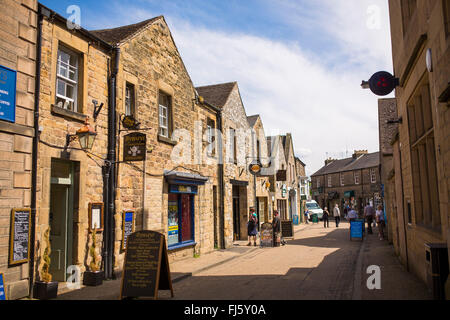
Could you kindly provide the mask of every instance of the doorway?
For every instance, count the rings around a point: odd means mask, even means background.
[[[73,257],[73,222],[74,200],[74,163],[69,161],[64,161],[56,159],[52,159],[51,166],[50,208],[49,217],[51,251],[50,258],[51,260],[50,271],[55,281],[66,282],[66,271],[68,266],[72,265]]]
[[[232,188],[233,208],[233,227],[234,241],[239,240],[241,240],[240,233],[240,200],[239,187],[237,186],[233,186]]]

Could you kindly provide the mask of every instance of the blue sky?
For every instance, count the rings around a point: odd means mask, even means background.
[[[234,81],[238,81],[247,115],[261,114],[267,134],[292,132],[296,154],[308,165],[307,174],[312,174],[322,166],[326,156],[341,158],[351,154],[352,150],[367,149],[371,152],[378,151],[377,97],[369,91],[360,89],[361,80],[368,80],[373,73],[382,70],[392,72],[392,64],[387,0],[185,0],[137,0],[131,1],[105,0],[87,1],[59,0],[41,0],[42,3],[65,17],[70,17],[66,10],[70,5],[78,5],[81,10],[81,25],[88,30],[114,27],[134,23],[160,15],[164,15],[195,86]]]

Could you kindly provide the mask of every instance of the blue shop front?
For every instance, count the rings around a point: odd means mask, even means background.
[[[168,251],[188,247],[192,247],[196,245],[195,232],[195,216],[196,218],[195,202],[198,195],[199,187],[204,185],[209,179],[200,175],[182,172],[165,172],[165,178],[168,184]]]

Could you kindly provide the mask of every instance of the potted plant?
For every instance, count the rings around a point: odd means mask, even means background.
[[[83,284],[87,286],[97,286],[102,284],[104,276],[104,272],[100,270],[101,258],[97,253],[96,235],[97,231],[96,225],[94,225],[94,229],[92,232],[92,243],[90,248],[89,253],[92,259],[89,265],[89,270],[84,272],[83,279]]]
[[[49,238],[50,232],[50,226],[44,234],[44,238],[46,245],[44,252],[43,257],[42,256],[44,262],[40,274],[40,281],[36,281],[34,285],[34,298],[42,300],[52,299],[57,297],[58,287],[58,281],[52,281],[52,276],[49,272],[50,265],[51,261],[50,256],[51,250],[51,246]]]

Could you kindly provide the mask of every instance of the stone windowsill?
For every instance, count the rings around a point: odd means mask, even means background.
[[[158,136],[158,141],[161,142],[174,146],[178,143],[169,138],[159,135]]]
[[[55,105],[52,105],[51,112],[52,110],[52,114],[53,114],[65,117],[77,121],[82,122],[84,123],[88,117],[89,116],[80,113],[61,108]]]

